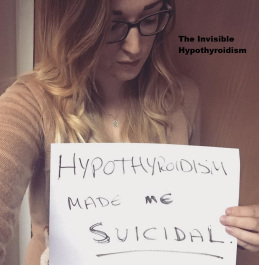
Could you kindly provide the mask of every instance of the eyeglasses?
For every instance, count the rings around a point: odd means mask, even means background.
[[[162,10],[144,17],[139,20],[138,21],[133,23],[119,20],[112,21],[111,26],[110,32],[108,38],[107,44],[110,44],[122,41],[126,38],[131,28],[137,27],[140,34],[140,35],[144,36],[148,36],[155,35],[164,30],[166,27],[170,19],[173,15],[173,9],[168,9],[166,10]]]

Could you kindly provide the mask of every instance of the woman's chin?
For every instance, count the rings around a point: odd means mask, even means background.
[[[136,70],[134,71],[118,71],[114,77],[118,80],[122,82],[125,82],[135,79],[138,75],[140,71]]]

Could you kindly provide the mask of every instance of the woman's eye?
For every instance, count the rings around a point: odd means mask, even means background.
[[[121,24],[117,22],[113,22],[115,23],[112,23],[111,27],[111,31],[115,31],[115,30],[119,29],[120,25]]]
[[[145,19],[145,21],[144,19],[142,23],[145,25],[151,25],[159,23],[158,22],[158,17],[156,16],[148,18]]]
[[[146,22],[144,23],[149,24],[155,23],[158,21],[155,19],[148,19],[144,21]]]

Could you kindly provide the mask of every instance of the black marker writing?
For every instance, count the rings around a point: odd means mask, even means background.
[[[92,239],[98,243],[108,243],[110,242],[110,238],[105,232],[95,229],[95,227],[100,226],[102,226],[102,223],[98,223],[93,225],[88,229],[92,232],[91,233],[98,235],[100,238],[98,239],[94,238]]]
[[[174,172],[182,172],[186,174],[224,175],[223,176],[228,175],[226,165],[221,161],[211,161],[207,160],[201,161],[192,159],[190,160],[184,158],[173,161],[161,156],[149,158],[150,157],[135,157],[127,158],[123,157],[119,159],[110,160],[106,160],[100,157],[88,158],[90,157],[80,157],[75,153],[71,155],[59,155],[58,172],[58,179],[62,179],[63,174],[65,171],[70,174],[72,169],[73,176],[77,176],[82,178],[91,177],[93,178],[100,177],[110,176],[114,174],[120,175],[131,174],[153,175],[167,173],[174,174]],[[70,158],[70,162],[63,162],[63,160],[68,161]]]
[[[142,242],[147,240],[150,241],[171,241],[175,243],[185,241],[195,244],[196,243],[224,243],[223,241],[217,240],[212,239],[212,228],[209,226],[207,230],[205,229],[192,229],[192,231],[187,231],[183,228],[176,227],[155,227],[157,226],[143,227],[136,226],[129,228],[122,228],[114,227],[114,230],[110,228],[108,229],[100,222],[95,224],[90,227],[90,233],[96,234],[101,235],[102,238],[97,240],[95,237],[92,239],[98,243],[104,243],[103,239],[109,238],[109,241],[106,240],[105,243],[121,242],[125,242],[128,240],[134,240],[134,237],[136,242],[140,241]],[[98,230],[92,229],[99,226]]]
[[[160,198],[160,202],[163,204],[170,204],[174,201],[171,198],[171,193],[167,193],[169,194],[162,195]],[[155,196],[153,195],[149,196],[146,196],[145,198],[146,204],[152,204],[153,200],[156,204],[158,202]]]
[[[162,250],[153,249],[149,250],[132,250],[117,252],[106,253],[100,254],[95,255],[98,257],[103,257],[113,255],[127,254],[134,253],[156,252],[165,253],[179,254],[183,254],[198,255],[211,257],[221,259],[223,259],[223,257],[221,256],[208,253],[197,252],[183,251],[166,250]]]
[[[73,169],[74,173],[74,175],[76,175],[76,171],[75,156],[75,152],[73,155],[72,166],[66,166],[62,165],[62,155],[59,156],[59,174],[58,178],[60,179],[61,175],[61,169]]]
[[[102,197],[92,198],[94,197],[89,196],[85,199],[74,198],[68,197],[68,207],[71,211],[74,208],[78,208],[87,210],[100,207],[106,207],[110,205],[113,206],[118,206],[121,204],[119,195],[116,195],[112,200]]]

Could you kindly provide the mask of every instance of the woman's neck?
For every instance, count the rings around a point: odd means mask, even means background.
[[[123,86],[124,86],[123,82],[120,82],[116,80],[108,80],[110,81],[98,79],[98,85],[102,91],[103,105],[105,111],[109,111],[118,112],[123,108],[124,97],[123,96]]]
[[[123,94],[123,86],[124,86],[123,82],[120,82],[112,80],[106,80],[98,79],[97,84],[100,89],[103,102],[102,108],[103,114],[102,120],[105,130],[106,134],[111,142],[122,142],[121,132],[125,118],[125,104],[125,100]]]

